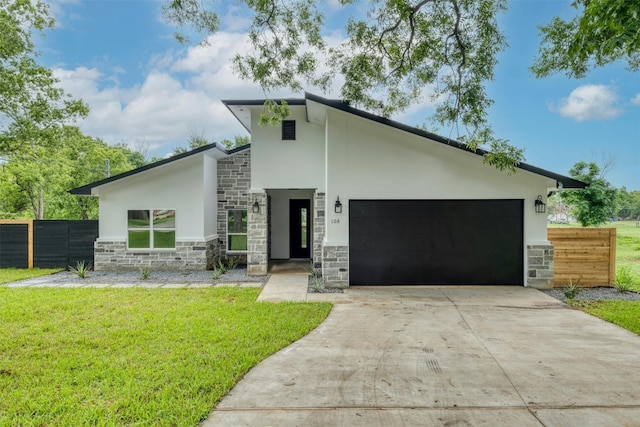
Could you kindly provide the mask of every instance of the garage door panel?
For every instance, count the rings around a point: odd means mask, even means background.
[[[523,237],[522,200],[393,200],[361,201],[350,201],[350,282],[355,285],[414,284],[523,284]]]

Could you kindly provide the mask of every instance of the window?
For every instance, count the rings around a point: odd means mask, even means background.
[[[282,123],[282,140],[296,140],[296,124],[295,120],[283,120]]]
[[[175,249],[175,210],[128,210],[128,219],[127,223],[128,235],[127,243],[129,249]]]
[[[227,210],[227,251],[247,251],[247,209],[241,210]]]

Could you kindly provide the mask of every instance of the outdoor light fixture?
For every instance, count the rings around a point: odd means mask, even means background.
[[[338,196],[335,203],[334,207],[335,213],[342,213],[342,204],[339,199],[339,196]]]
[[[253,213],[260,213],[260,206],[256,198],[253,205],[252,209]]]
[[[542,196],[540,195],[539,194],[537,198],[535,201],[535,212],[538,213],[545,213],[546,211],[546,205],[542,200]]]

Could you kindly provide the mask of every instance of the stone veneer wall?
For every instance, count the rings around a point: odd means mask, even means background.
[[[208,241],[192,242],[177,241],[175,250],[151,251],[127,251],[126,246],[126,241],[96,241],[94,245],[94,270],[136,270],[141,267],[150,267],[157,270],[203,270],[211,266],[218,259],[220,252],[220,244],[217,238]]]
[[[333,246],[323,245],[322,272],[324,285],[329,288],[345,288],[349,286],[349,275],[348,271],[349,265],[349,246]]]
[[[314,269],[322,270],[323,243],[325,232],[325,193],[321,192],[316,192],[314,195],[314,205],[313,228],[313,265]]]
[[[248,199],[250,184],[250,175],[251,165],[250,150],[246,150],[217,161],[217,178],[218,182],[217,195],[218,202],[217,207],[218,214],[217,223],[217,230],[220,240],[220,257],[226,258],[227,236],[227,210],[232,209],[251,209]],[[232,254],[241,257],[241,262],[246,262],[246,254]]]
[[[254,213],[251,208],[248,211],[248,243],[247,266],[247,275],[256,276],[266,275],[268,270],[268,210],[269,210],[267,193],[263,191],[250,193],[248,202],[251,206],[257,200],[260,206],[260,213]]]
[[[554,249],[552,245],[527,245],[527,257],[528,263],[527,286],[528,286],[538,289],[552,289],[554,280]]]

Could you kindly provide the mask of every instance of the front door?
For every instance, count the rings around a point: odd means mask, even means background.
[[[289,218],[290,236],[290,258],[310,258],[310,225],[311,221],[310,206],[310,200],[306,199],[290,199],[290,214]]]

